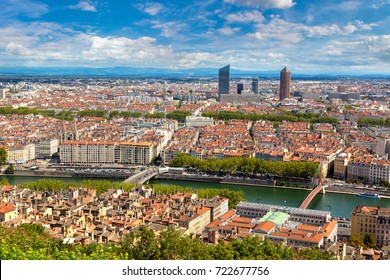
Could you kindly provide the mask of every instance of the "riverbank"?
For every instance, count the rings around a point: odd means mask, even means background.
[[[63,178],[77,178],[92,179],[96,178],[101,179],[126,179],[131,175],[126,174],[104,173],[79,172],[69,171],[61,171],[53,169],[35,170],[22,170],[18,169],[14,170],[14,174],[1,174],[4,175],[11,176],[34,177],[40,177]]]
[[[273,188],[307,191],[311,191],[309,185],[305,185],[306,182],[301,182],[302,186],[296,186],[300,182],[294,182],[286,181],[281,183],[291,184],[295,186],[277,185],[275,180],[265,180],[245,178],[229,177],[221,177],[208,175],[190,174],[183,174],[164,173],[155,175],[154,179],[159,180],[170,180],[192,182],[215,183],[223,185],[230,185]],[[24,177],[63,178],[86,179],[124,179],[128,177],[124,174],[118,174],[106,173],[102,174],[96,173],[81,173],[66,171],[61,171],[53,169],[35,170],[23,170],[17,169],[14,174],[7,174],[7,176]],[[365,191],[377,193],[384,199],[390,199],[390,190],[382,191],[384,190],[376,190],[364,188],[351,187],[348,185],[343,186],[330,186],[325,189],[325,192],[340,194],[353,195],[357,196],[360,192]]]
[[[246,179],[232,177],[228,178],[221,177],[200,175],[192,174],[182,174],[162,173],[164,174],[159,174],[154,178],[157,180],[166,180],[187,181],[198,182],[215,183],[224,184],[245,186],[262,187],[267,187],[283,189],[288,189],[306,191],[311,191],[309,185],[295,186],[278,185],[272,180]],[[382,197],[380,198],[390,199],[390,190],[385,191],[379,190],[370,190],[359,188],[354,188],[347,185],[342,187],[336,186],[329,186],[325,188],[325,192],[340,194],[354,195],[358,195],[361,191],[369,191],[377,193]],[[286,181],[285,183],[295,183]]]

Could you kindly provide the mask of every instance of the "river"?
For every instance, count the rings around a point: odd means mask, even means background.
[[[290,206],[294,207],[298,207],[308,193],[308,190],[285,189],[279,188],[250,186],[227,184],[195,182],[166,180],[151,180],[150,184],[169,185],[188,186],[195,190],[199,188],[226,188],[238,191],[243,191],[246,201]],[[378,206],[390,208],[390,199],[383,198],[379,199],[366,198],[355,195],[332,193],[328,192],[324,194],[320,193],[313,199],[308,208],[314,209],[331,211],[332,216],[350,218],[353,208],[358,205],[363,205]],[[10,184],[19,184],[31,182],[41,179],[54,179],[47,177],[33,177],[11,176],[0,176],[0,180],[7,179]],[[81,178],[57,178],[66,182],[76,181],[78,182],[84,180]],[[110,181],[123,181],[119,179],[110,179]]]

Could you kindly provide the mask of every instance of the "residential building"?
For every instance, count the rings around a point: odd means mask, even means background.
[[[352,212],[351,225],[351,234],[355,234],[359,236],[363,237],[367,234],[372,234],[375,238],[378,246],[383,247],[381,246],[390,245],[390,208],[384,208],[377,206],[369,206],[361,205],[355,207]]]
[[[38,158],[49,158],[53,156],[53,154],[58,153],[59,149],[59,140],[57,139],[42,139],[35,143],[35,157]]]
[[[117,163],[121,164],[144,165],[148,164],[152,161],[154,151],[152,143],[146,142],[96,142],[66,141],[60,146],[60,158],[62,163],[67,164],[83,165],[98,164],[110,164]]]
[[[11,163],[24,163],[30,160],[35,159],[35,145],[33,144],[21,145],[23,144],[18,144],[8,148],[8,154],[7,161]]]
[[[213,118],[197,116],[187,116],[186,119],[186,127],[201,127],[205,126],[214,125],[214,120]]]
[[[17,210],[15,205],[11,203],[2,203],[0,206],[0,223],[8,221],[14,219],[17,215]]]

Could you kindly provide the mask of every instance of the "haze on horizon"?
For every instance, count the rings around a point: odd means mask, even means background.
[[[178,69],[220,68],[227,64],[244,71],[273,71],[282,69],[286,65],[294,73],[365,74],[390,74],[390,0],[348,0],[344,1],[330,0],[238,0],[172,1],[88,0],[1,0],[0,5],[0,55],[0,69],[67,67],[99,68],[120,67]]]

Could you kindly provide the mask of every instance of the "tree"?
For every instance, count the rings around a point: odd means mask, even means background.
[[[6,164],[6,162],[8,155],[7,149],[3,148],[0,148],[0,165],[2,165]]]
[[[5,174],[14,174],[14,168],[13,164],[10,164],[5,171]]]
[[[376,241],[375,236],[371,233],[369,234],[365,234],[363,240],[363,244],[368,247],[371,248],[377,247],[376,246]]]
[[[357,247],[363,245],[363,240],[361,236],[357,234],[351,234],[351,235],[348,241],[349,241],[349,245],[350,244],[353,246]]]

